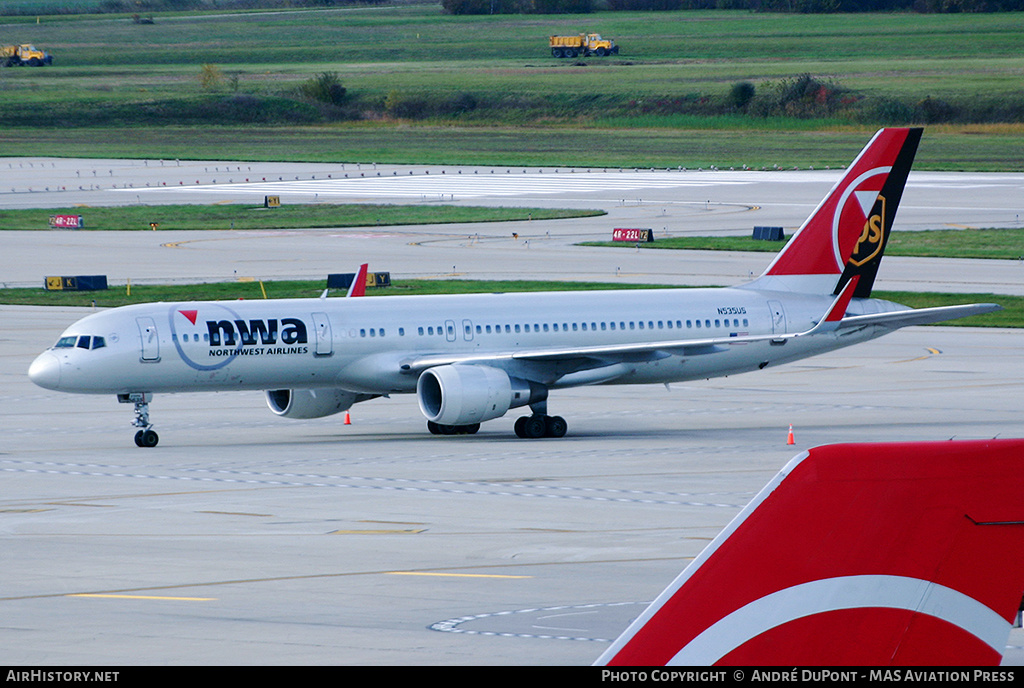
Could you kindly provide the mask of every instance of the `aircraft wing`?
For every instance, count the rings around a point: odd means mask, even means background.
[[[783,345],[790,340],[828,332],[849,330],[870,326],[882,326],[895,330],[906,326],[928,324],[1001,310],[1002,306],[992,303],[956,305],[852,316],[844,315],[859,281],[855,276],[846,285],[817,324],[803,332],[783,334],[743,335],[723,337],[696,338],[626,344],[555,348],[519,349],[500,352],[453,354],[426,354],[403,360],[400,365],[404,373],[414,374],[435,366],[460,364],[467,365],[482,365],[515,362],[530,362],[542,364],[558,364],[558,376],[578,371],[612,366],[616,364],[657,360],[672,355],[696,356],[721,352],[732,346],[768,341],[775,345]],[[594,379],[606,382],[625,371]]]
[[[519,349],[502,352],[423,355],[401,361],[401,370],[407,373],[416,373],[431,367],[458,364],[480,364],[522,361],[563,364],[562,372],[607,366],[612,364],[655,360],[673,355],[692,356],[723,352],[730,346],[769,341],[776,345],[783,345],[789,340],[836,330],[843,321],[843,317],[857,285],[857,278],[852,278],[816,325],[803,332],[783,334],[742,335],[657,341],[625,344],[555,348]]]

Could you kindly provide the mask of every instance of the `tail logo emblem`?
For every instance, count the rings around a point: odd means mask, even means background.
[[[866,221],[852,253],[849,259],[849,263],[858,267],[872,260],[881,252],[884,242],[886,232],[885,221],[885,197],[879,194],[872,211],[877,211],[870,214]]]

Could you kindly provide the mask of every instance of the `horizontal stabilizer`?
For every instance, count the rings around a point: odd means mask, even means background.
[[[1002,306],[992,303],[980,303],[905,310],[885,313],[850,316],[844,318],[839,325],[840,330],[869,326],[882,326],[894,329],[915,325],[923,325],[936,323],[954,319],[1004,310]]]

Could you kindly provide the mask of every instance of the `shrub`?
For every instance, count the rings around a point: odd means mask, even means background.
[[[339,76],[336,72],[323,72],[299,85],[298,89],[300,96],[308,100],[335,105],[342,105],[345,100],[347,91],[341,84]]]

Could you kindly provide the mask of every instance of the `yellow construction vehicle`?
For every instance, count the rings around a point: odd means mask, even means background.
[[[618,54],[619,48],[612,39],[603,39],[600,34],[594,33],[566,36],[550,36],[549,44],[553,58],[573,58],[581,56],[596,56],[600,57]]]
[[[12,45],[0,46],[0,61],[6,66],[43,66],[52,64],[53,60],[52,55],[29,44],[23,44],[19,45]]]

